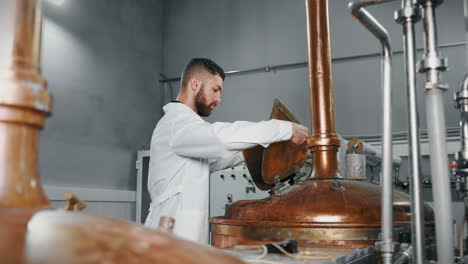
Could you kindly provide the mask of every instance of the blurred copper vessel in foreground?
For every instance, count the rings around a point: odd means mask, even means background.
[[[179,239],[166,232],[147,229],[138,224],[102,217],[86,215],[82,213],[54,210],[49,210],[0,208],[0,249],[1,263],[47,264],[52,263],[142,263],[189,263],[193,264],[204,263],[222,263],[239,264],[243,262],[218,250]]]

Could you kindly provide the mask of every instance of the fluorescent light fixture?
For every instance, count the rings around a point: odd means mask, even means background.
[[[51,3],[57,5],[62,5],[63,4],[65,0],[47,0]]]

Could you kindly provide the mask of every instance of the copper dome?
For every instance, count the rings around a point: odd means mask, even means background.
[[[350,180],[334,180],[318,179],[306,183],[293,185],[285,189],[283,193],[260,200],[241,200],[231,205],[226,212],[226,218],[235,220],[250,221],[281,221],[313,227],[332,227],[339,226],[343,227],[376,226],[381,226],[381,190],[380,186],[366,182]],[[409,196],[399,191],[394,191],[394,225],[408,225],[411,220],[411,213]],[[424,209],[426,220],[433,221],[433,211],[427,204]]]
[[[338,246],[357,247],[373,245],[379,238],[381,230],[381,191],[380,186],[361,181],[330,179],[317,179],[301,184],[297,184],[286,188],[283,193],[260,200],[241,200],[236,202],[229,207],[224,217],[210,218],[211,228],[212,245],[223,248],[239,244],[261,244],[272,241],[281,241],[288,238],[295,239],[304,245],[309,244],[324,247],[333,247]],[[394,238],[399,240],[398,236],[403,235],[410,238],[411,213],[409,196],[399,191],[394,191]],[[434,215],[431,207],[426,204],[424,208],[426,223],[426,230],[431,238],[434,231]]]

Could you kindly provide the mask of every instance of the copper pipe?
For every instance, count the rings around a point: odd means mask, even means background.
[[[332,79],[331,60],[329,31],[328,0],[306,0],[308,50],[310,93],[312,134],[309,140],[309,145],[312,152],[313,160],[314,178],[338,178],[338,171],[337,152],[340,145],[339,139],[335,133]]]
[[[40,208],[49,207],[49,202],[39,181],[38,158],[38,141],[39,129],[43,127],[45,118],[51,112],[52,104],[52,94],[46,90],[46,82],[40,74],[40,60],[42,16],[36,0],[1,0],[0,5],[0,23],[2,30],[0,40],[0,208],[24,207],[31,208]]]

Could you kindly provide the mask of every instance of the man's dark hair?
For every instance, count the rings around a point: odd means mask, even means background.
[[[205,70],[214,75],[219,75],[224,81],[225,77],[225,73],[223,69],[221,67],[211,60],[206,58],[192,58],[186,67],[182,75],[182,86],[185,86],[190,78],[191,78],[192,74],[201,69]]]

